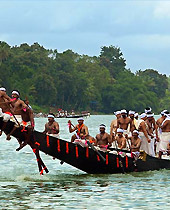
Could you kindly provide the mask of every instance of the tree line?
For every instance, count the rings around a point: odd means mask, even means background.
[[[94,113],[113,113],[113,111],[125,108],[128,110],[135,110],[142,113],[146,107],[151,106],[156,113],[165,108],[170,110],[170,79],[165,75],[160,74],[157,70],[152,69],[140,70],[134,73],[129,69],[126,68],[126,61],[119,47],[111,46],[105,46],[101,47],[100,55],[96,56],[80,55],[70,50],[59,53],[57,50],[47,49],[37,43],[30,45],[24,43],[19,46],[11,46],[5,42],[0,41],[0,85],[6,88],[9,95],[12,90],[16,89],[20,91],[22,99],[28,98],[31,104],[36,111],[44,110],[48,111],[52,108],[56,109],[61,108],[68,111],[73,109],[77,111],[89,110]]]

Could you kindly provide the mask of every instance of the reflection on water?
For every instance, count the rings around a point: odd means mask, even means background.
[[[169,209],[170,179],[169,171],[165,170],[140,173],[101,175],[93,175],[87,174],[70,166],[65,163],[61,166],[58,160],[54,160],[49,156],[42,153],[41,154],[43,160],[48,167],[50,172],[49,174],[42,176],[39,175],[35,157],[28,145],[19,152],[14,151],[18,147],[17,142],[14,138],[9,142],[5,140],[5,136],[0,138],[1,147],[0,158],[1,171],[0,176],[0,209],[14,209],[18,210],[33,209],[95,209],[163,209]],[[109,131],[109,127],[112,116],[92,116],[86,120],[86,124],[90,127],[90,132],[94,137],[98,131],[98,125],[103,122],[107,125],[107,131]],[[60,137],[69,140],[71,135],[68,132],[67,123],[67,119],[59,119],[61,130]],[[36,129],[42,131],[45,123],[47,119],[36,119]]]

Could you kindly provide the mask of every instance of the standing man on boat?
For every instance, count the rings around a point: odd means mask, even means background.
[[[128,134],[129,135],[133,128],[132,127],[132,118],[131,120],[128,116],[127,118],[127,112],[124,108],[122,111],[121,109],[121,116],[117,121],[117,129],[119,128],[124,130],[124,133],[123,133],[127,139]]]
[[[96,141],[94,145],[97,146],[98,146],[104,151],[106,151],[109,145],[110,147],[112,142],[111,136],[107,133],[105,132],[106,126],[103,124],[102,123],[99,127],[100,133],[96,135]]]
[[[149,154],[154,157],[155,155],[155,144],[156,140],[158,142],[159,140],[157,127],[156,122],[154,118],[154,113],[150,112],[147,113],[147,118],[146,122],[148,127],[148,133],[151,139],[151,141],[149,145]]]
[[[118,111],[114,112],[114,113],[116,117],[116,119],[115,119],[111,122],[110,129],[110,135],[112,139],[115,135],[115,133],[117,129],[117,121],[121,116],[121,112],[119,111]]]
[[[164,151],[165,153],[167,149],[167,148],[170,138],[170,114],[168,114],[164,113],[163,118],[164,119],[162,123],[160,125],[158,122],[158,125],[161,129],[162,130],[162,134],[160,136],[159,154],[159,157],[160,159]]]
[[[169,114],[168,110],[164,110],[160,113],[161,115],[161,117],[157,119],[156,123],[157,127],[158,137],[159,137],[159,141],[156,142],[156,152],[158,155],[159,151],[160,139],[160,137],[162,133],[162,129],[160,127],[162,123],[164,120],[164,114]]]
[[[71,142],[74,142],[76,138],[77,139],[89,139],[90,135],[89,137],[88,127],[84,124],[84,120],[83,118],[79,118],[77,119],[78,123],[76,126],[73,126],[73,125],[70,120],[68,121],[69,131],[71,133],[75,131],[76,131],[76,135],[75,133],[71,138]]]
[[[47,135],[52,136],[58,138],[59,138],[59,126],[58,122],[55,121],[55,115],[53,113],[49,113],[48,116],[48,121],[45,125],[45,129],[43,133],[45,133]]]
[[[148,135],[147,128],[148,130],[148,127],[146,121],[147,117],[146,113],[142,113],[140,116],[141,120],[139,122],[139,129],[138,127],[139,132],[139,136],[141,140],[141,144],[140,149],[141,150],[145,151],[148,155],[149,153],[149,144],[151,140],[150,139]]]

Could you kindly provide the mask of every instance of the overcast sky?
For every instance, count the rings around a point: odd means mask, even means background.
[[[101,46],[107,46],[112,45],[120,47],[127,64],[127,68],[129,68],[134,72],[138,70],[144,70],[150,68],[160,71],[160,73],[170,75],[170,1],[140,0],[107,0],[80,0],[76,1],[70,0],[33,0],[22,0],[14,1],[16,0],[4,1],[0,0],[0,40],[6,42],[11,45],[19,45],[23,43],[33,44],[35,41],[47,48],[56,49],[60,52],[70,49],[80,54],[86,54],[91,56],[100,54]]]

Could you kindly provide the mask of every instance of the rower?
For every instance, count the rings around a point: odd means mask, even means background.
[[[148,118],[147,117],[146,113],[142,113],[140,116],[141,121],[140,119],[139,122],[139,129],[138,127],[139,132],[139,136],[141,140],[141,144],[140,149],[141,150],[145,151],[148,155],[149,153],[149,145],[148,145],[150,142],[151,141],[148,135],[147,129],[148,129],[147,123],[144,121]]]
[[[131,120],[128,116],[127,118],[127,112],[125,109],[121,110],[121,116],[117,121],[117,130],[118,128],[123,129],[124,133],[123,134],[125,135],[126,139],[127,137],[130,133],[131,130],[132,132],[132,118]]]
[[[128,114],[128,116],[132,121],[132,127],[131,131],[135,130],[136,129],[135,125],[137,124],[136,120],[134,116],[135,116],[135,111],[130,110]]]
[[[112,140],[114,140],[116,145],[117,145],[117,149],[125,149],[126,147],[126,139],[123,134],[124,132],[124,130],[119,128],[117,130],[117,134],[115,138]]]
[[[167,114],[169,114],[168,110],[165,110],[161,111],[160,115],[161,113],[161,117],[157,119],[156,123],[157,127],[158,137],[159,137],[159,141],[156,142],[156,152],[158,155],[159,151],[160,139],[160,137],[162,133],[162,129],[160,128],[162,123],[164,120],[164,116],[165,112]]]
[[[164,119],[161,125],[159,125],[160,129],[161,127],[162,133],[160,136],[159,154],[159,158],[161,159],[161,157],[164,151],[165,152],[167,150],[167,146],[169,142],[170,138],[170,114],[168,114],[164,113],[163,118]]]
[[[75,131],[76,131],[76,135],[75,133],[71,138],[71,142],[74,142],[76,138],[77,139],[89,139],[90,135],[89,137],[88,127],[84,124],[84,120],[83,118],[79,118],[77,119],[78,123],[76,126],[73,126],[70,120],[68,122],[69,128],[69,132],[71,133]]]
[[[3,87],[1,87],[0,90],[0,117],[4,118],[3,119],[3,123],[4,121],[2,129],[0,131],[0,136],[2,135],[2,131],[4,130],[7,124],[7,123],[10,119],[12,115],[11,113],[10,106],[9,104],[11,99],[6,93],[6,89]]]
[[[15,122],[15,126],[17,127],[21,126],[18,124],[22,123],[22,118],[21,116],[22,110],[25,111],[27,111],[25,110],[29,107],[20,99],[20,94],[18,90],[13,90],[12,93],[11,106],[12,104],[13,110],[12,108],[13,114],[16,116],[14,117],[13,118],[12,116],[11,121]]]
[[[117,127],[117,121],[121,116],[121,112],[119,111],[118,111],[114,112],[114,113],[116,117],[116,119],[115,119],[111,122],[110,129],[110,135],[112,139],[112,135],[114,138]]]
[[[136,130],[135,129],[132,133],[132,136],[127,139],[130,139],[131,141],[131,152],[139,152],[140,151],[141,139],[139,137],[139,132]]]
[[[20,145],[20,147],[15,150],[18,151],[28,144],[31,145],[34,143],[30,141],[33,139],[31,139],[31,135],[34,129],[34,119],[33,110],[29,108],[27,108],[26,111],[22,110],[21,111],[22,122],[20,123],[21,131],[22,132],[23,132],[25,139],[23,143],[22,143],[19,138],[18,141]],[[15,127],[14,127],[15,129],[17,128]],[[10,134],[11,136],[11,133]]]
[[[110,146],[111,146],[112,140],[111,141],[111,136],[107,133],[105,132],[106,126],[103,124],[102,123],[99,127],[100,133],[96,135],[96,141],[94,145],[97,146],[98,146],[104,151],[106,151],[109,145]]]
[[[49,113],[48,116],[48,121],[45,125],[45,129],[43,133],[47,135],[52,136],[58,138],[59,138],[59,126],[58,122],[55,121],[55,115],[53,113]]]
[[[156,122],[154,118],[154,113],[150,112],[147,113],[147,118],[146,122],[148,127],[148,133],[151,138],[151,141],[149,147],[149,155],[153,156],[154,158],[156,150],[155,145],[155,141],[157,141],[158,143],[159,140],[157,127]]]

